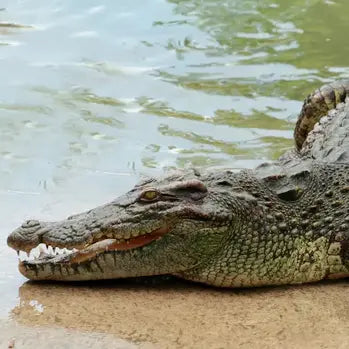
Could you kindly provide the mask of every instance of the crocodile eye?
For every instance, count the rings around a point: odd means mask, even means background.
[[[151,189],[146,191],[145,191],[141,194],[140,199],[142,201],[149,202],[154,201],[159,198],[160,194],[159,192],[153,189]]]

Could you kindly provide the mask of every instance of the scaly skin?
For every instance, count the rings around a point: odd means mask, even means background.
[[[169,274],[215,286],[228,287],[243,287],[302,283],[349,276],[349,163],[347,155],[349,140],[349,105],[342,103],[312,130],[321,117],[328,113],[330,101],[344,101],[345,94],[349,89],[349,81],[340,81],[329,87],[322,88],[306,100],[296,126],[295,137],[298,151],[288,153],[277,162],[262,165],[253,170],[244,170],[237,173],[227,169],[202,172],[189,170],[176,172],[159,179],[151,179],[138,185],[123,196],[110,203],[60,222],[50,223],[29,220],[9,236],[8,244],[15,249],[27,251],[41,243],[59,247],[76,248],[80,250],[71,254],[52,257],[47,255],[33,261],[20,263],[20,270],[27,278],[35,280],[91,280]],[[324,100],[327,107],[320,105]]]
[[[331,110],[335,108],[339,103],[343,103],[349,94],[349,80],[339,80],[327,85],[324,85],[309,95],[305,100],[295,128],[294,137],[297,150],[301,150],[304,143],[310,131],[312,131],[316,123]]]

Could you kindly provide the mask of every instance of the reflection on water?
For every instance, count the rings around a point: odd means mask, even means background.
[[[313,348],[326,337],[330,347],[337,347],[349,341],[348,326],[348,288],[345,282],[289,287],[235,291],[215,289],[172,280],[151,286],[129,281],[99,282],[91,284],[73,284],[67,285],[26,283],[19,289],[20,303],[11,311],[11,315],[21,326],[39,328],[66,328],[77,334],[86,332],[113,334],[128,341],[141,343],[149,342],[160,348],[193,348],[201,347],[200,343],[205,343],[204,348],[229,348],[234,341],[236,347],[250,348],[252,343],[258,343],[261,348],[280,347],[287,348],[302,347]]]
[[[349,11],[349,2],[345,0],[322,1],[239,0],[135,0],[130,2],[89,0],[72,2],[35,0],[12,1],[3,0],[0,10],[0,260],[0,285],[3,295],[0,300],[0,317],[5,319],[9,310],[17,304],[17,289],[24,281],[17,272],[14,253],[5,247],[7,233],[27,218],[58,219],[110,200],[133,185],[142,173],[155,174],[172,167],[204,166],[252,167],[263,161],[275,159],[284,151],[292,146],[292,129],[303,98],[314,88],[327,81],[348,76],[347,15]],[[26,286],[35,294],[51,286]],[[65,288],[52,287],[52,294],[61,299],[56,290],[64,293]],[[101,292],[111,298],[112,291],[94,289],[90,292]],[[118,292],[120,305],[126,291]],[[144,289],[138,294],[141,298],[149,292]],[[176,297],[185,294],[185,288],[179,290]],[[42,319],[50,307],[43,307]],[[78,288],[73,293],[88,292]],[[185,307],[187,294],[181,298]],[[226,314],[227,323],[234,321]],[[107,327],[95,331],[108,332]],[[119,336],[127,332],[115,331]],[[149,307],[155,307],[149,298]],[[22,322],[24,317],[14,316]]]
[[[0,347],[3,348],[30,349],[34,349],[38,348],[43,349],[60,349],[64,348],[69,349],[76,349],[85,348],[92,349],[101,348],[124,349],[151,349],[155,347],[152,344],[144,343],[137,345],[124,340],[115,338],[115,336],[104,333],[79,331],[55,327],[44,326],[46,327],[33,328],[31,324],[28,326],[24,326],[17,324],[15,327],[8,322],[0,320],[0,325],[1,329],[0,334]]]

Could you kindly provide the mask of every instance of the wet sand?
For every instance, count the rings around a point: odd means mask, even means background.
[[[101,282],[90,284],[67,284],[25,283],[19,289],[20,303],[11,310],[9,321],[1,323],[0,344],[16,343],[15,348],[94,348],[106,347],[111,348],[286,348],[347,348],[349,344],[349,285],[346,281],[328,282],[310,285],[242,290],[217,289],[196,284],[172,280],[151,285],[128,281]]]

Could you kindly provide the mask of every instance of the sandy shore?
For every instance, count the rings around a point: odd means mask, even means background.
[[[20,304],[11,311],[11,321],[1,323],[0,344],[15,342],[15,348],[76,348],[80,347],[93,348],[107,347],[112,348],[307,348],[349,348],[349,284],[344,281],[289,287],[267,288],[245,290],[223,290],[177,281],[169,281],[155,285],[145,285],[128,281],[118,282],[87,284],[50,284],[26,283],[20,289]]]

